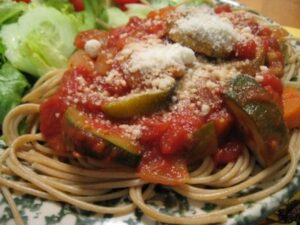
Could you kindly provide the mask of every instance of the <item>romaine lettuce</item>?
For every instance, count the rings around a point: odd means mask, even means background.
[[[166,7],[170,5],[173,5],[173,1],[181,1],[179,0],[149,0],[149,2],[153,8],[159,9],[160,8]]]
[[[10,64],[9,63],[5,63],[0,70],[0,124],[2,124],[4,118],[8,111],[17,105],[21,102],[21,98],[25,91],[25,90],[29,88],[29,84],[23,75]]]
[[[1,38],[0,41],[0,69],[1,67],[5,62],[6,60],[4,56],[5,48],[4,43],[3,45]]]
[[[126,5],[127,9],[126,14],[130,17],[136,16],[140,18],[146,18],[146,17],[150,11],[154,10],[154,7],[152,5],[138,4],[128,4]]]
[[[99,18],[106,23],[110,27],[117,27],[126,24],[130,18],[131,17],[136,16],[142,18],[146,18],[146,17],[150,11],[158,9],[169,6],[173,6],[187,2],[188,4],[197,5],[205,3],[209,3],[209,0],[189,0],[188,2],[185,0],[148,0],[149,4],[148,5],[144,4],[133,3],[127,4],[125,5],[127,9],[126,11],[123,11],[114,5],[110,7],[106,7],[102,13],[103,14],[99,14],[98,18]]]
[[[117,27],[123,25],[127,23],[129,19],[129,16],[123,12],[123,11],[116,7],[111,7],[106,9],[107,17],[107,22],[110,26],[111,27]]]
[[[69,3],[71,2],[68,0],[43,0],[41,5],[47,5],[45,6],[53,7],[58,10],[62,13],[70,18],[76,25],[78,31],[86,30],[96,28],[96,18],[101,14],[104,9],[104,2],[106,1],[98,0],[84,0],[85,10],[78,12],[74,11],[73,5]]]

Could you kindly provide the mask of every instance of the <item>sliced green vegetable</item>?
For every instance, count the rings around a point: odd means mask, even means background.
[[[112,117],[119,118],[129,118],[137,115],[144,114],[151,112],[157,109],[160,105],[166,101],[172,92],[173,88],[169,88],[164,90],[147,92],[136,94],[132,94],[127,96],[121,97],[116,100],[102,105],[103,112]]]
[[[9,63],[5,63],[0,70],[0,123],[2,124],[3,120],[5,116],[8,112],[10,110],[21,102],[21,98],[25,91],[25,90],[29,88],[29,84],[24,76],[10,64]]]
[[[3,26],[0,35],[6,48],[5,55],[15,68],[36,76],[40,76],[54,68],[62,68],[67,66],[67,59],[75,49],[73,43],[77,30],[76,24],[70,18],[59,11],[53,8],[42,6],[37,6],[30,9],[19,18],[18,23]]]
[[[103,157],[109,157],[114,160],[125,165],[132,166],[136,166],[140,160],[141,154],[140,150],[138,146],[134,144],[130,140],[111,131],[107,130],[102,130],[98,128],[97,129],[90,124],[85,122],[88,120],[86,116],[73,107],[69,107],[65,114],[65,118],[70,126],[79,130],[87,134],[91,138],[95,140],[104,140],[110,144],[108,151],[110,152],[105,151],[97,154],[104,154],[98,156]]]
[[[224,97],[226,105],[236,119],[236,122],[244,137],[245,142],[255,155],[257,159],[262,166],[268,166],[285,154],[288,148],[289,138],[289,132],[284,122],[282,114],[278,106],[272,102],[271,98],[268,94],[265,89],[260,86],[252,77],[244,75],[240,75],[229,82],[227,91]]]
[[[189,163],[197,162],[199,160],[204,158],[209,155],[213,154],[217,150],[218,144],[218,139],[216,133],[215,126],[213,122],[208,122],[208,123],[204,125],[196,131],[193,135],[193,146],[186,154]]]
[[[5,1],[0,4],[0,28],[2,24],[3,24],[16,21],[21,14],[26,10],[28,6],[27,4],[22,2],[9,1]]]

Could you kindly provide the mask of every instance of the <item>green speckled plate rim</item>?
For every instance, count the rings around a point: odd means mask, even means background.
[[[59,224],[74,225],[140,225],[159,225],[160,223],[153,221],[145,216],[138,210],[131,214],[119,217],[113,217],[110,215],[101,216],[96,214],[80,210],[67,204],[48,201],[26,195],[15,195],[14,198],[18,208],[26,224],[31,225],[55,225]],[[246,204],[247,209],[242,213],[229,218],[225,225],[247,225],[256,224],[266,218],[271,213],[277,209],[282,204],[292,197],[300,188],[300,165],[298,165],[296,174],[291,182],[285,188],[265,199],[251,204]],[[188,202],[185,198],[167,189],[159,189],[157,192],[160,198],[171,200],[176,207],[169,207],[157,204],[157,209],[168,214],[173,214],[180,215],[183,213],[190,213],[187,211],[191,210],[192,214],[196,213],[193,203]],[[2,196],[0,194],[0,225],[6,225],[13,224],[13,218],[9,208]],[[215,208],[212,204],[205,204],[199,207],[204,211],[209,211]],[[107,206],[115,204],[115,201],[103,202]],[[155,202],[150,203],[155,206]],[[123,201],[128,202],[125,198]]]
[[[48,201],[26,195],[15,195],[14,198],[18,208],[26,224],[31,225],[55,225],[59,224],[74,225],[139,225],[143,224],[152,225],[158,225],[163,223],[156,222],[146,217],[138,210],[129,215],[118,217],[113,217],[109,215],[96,215],[96,214],[80,210],[67,204]],[[267,198],[255,203],[246,205],[247,209],[241,213],[229,218],[225,224],[228,225],[247,225],[256,224],[260,222],[286,202],[300,189],[300,165],[298,165],[296,174],[291,182],[283,189]],[[183,211],[187,211],[193,203],[189,203],[186,199],[168,190],[158,190],[163,191],[164,199],[169,198],[173,200],[177,206],[176,209],[161,206],[157,206],[159,210],[169,214],[174,213],[180,215]],[[14,224],[12,215],[8,206],[2,195],[0,195],[0,225],[7,225]],[[212,205],[206,204],[200,207],[203,211],[208,211],[214,208]],[[231,0],[219,0],[215,2],[225,2],[237,6],[240,4]],[[110,205],[115,203],[111,201],[110,202],[106,202],[103,204]],[[0,143],[0,148],[4,145],[1,141]]]

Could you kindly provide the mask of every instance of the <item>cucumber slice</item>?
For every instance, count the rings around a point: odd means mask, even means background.
[[[134,144],[127,138],[123,137],[118,134],[108,130],[102,130],[98,128],[93,127],[90,123],[86,123],[88,120],[87,116],[82,113],[73,107],[69,107],[66,111],[64,117],[69,127],[70,125],[73,129],[77,129],[79,132],[83,132],[90,138],[97,141],[97,140],[101,141],[105,140],[109,145],[108,147],[109,151],[97,152],[99,157],[108,157],[122,164],[130,166],[135,166],[139,163],[141,156],[141,152],[138,146]]]
[[[136,94],[132,94],[127,96],[121,97],[114,101],[103,104],[102,107],[103,112],[112,117],[117,118],[129,118],[137,115],[144,114],[154,111],[158,108],[165,102],[166,102],[171,93],[172,93],[173,87],[163,90],[147,92]]]
[[[252,77],[244,75],[240,75],[230,81],[228,85],[227,91],[224,95],[224,99],[227,106],[235,118],[235,121],[244,137],[245,142],[255,155],[259,163],[263,166],[268,166],[277,160],[285,154],[288,148],[289,138],[289,133],[284,121],[282,113],[276,104],[271,101],[266,90],[257,83]],[[255,95],[259,97],[255,100]],[[261,96],[266,96],[262,98]]]

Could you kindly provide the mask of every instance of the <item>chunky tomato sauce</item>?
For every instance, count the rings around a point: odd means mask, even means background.
[[[171,100],[171,96],[155,111],[142,115],[138,115],[128,118],[114,118],[103,111],[103,105],[111,101],[148,88],[149,84],[143,80],[142,74],[138,71],[127,73],[122,60],[115,60],[116,56],[129,44],[145,40],[152,37],[168,42],[167,32],[168,28],[167,17],[175,10],[174,6],[158,11],[151,12],[145,21],[135,17],[130,19],[129,23],[125,26],[107,31],[92,30],[79,33],[75,41],[75,45],[79,50],[71,57],[68,70],[64,75],[61,85],[57,93],[42,104],[40,118],[41,122],[40,129],[49,145],[58,155],[72,154],[76,157],[94,157],[104,161],[113,161],[115,156],[109,149],[112,148],[112,144],[104,138],[97,137],[97,131],[114,136],[131,137],[127,140],[139,149],[141,158],[137,165],[139,175],[144,179],[152,182],[173,185],[183,184],[188,178],[188,168],[191,158],[194,158],[193,163],[202,159],[207,155],[212,155],[217,165],[221,166],[231,161],[235,161],[244,148],[243,144],[230,135],[234,120],[224,105],[222,97],[223,86],[219,86],[213,90],[203,86],[199,86],[196,94],[197,99],[189,99],[192,106],[179,109],[176,105],[172,107],[167,106]],[[258,23],[253,20],[243,19],[236,25],[251,24],[250,28],[254,34],[261,38],[264,45],[264,53],[266,57],[266,65],[270,70],[268,76],[262,81],[262,85],[271,89],[280,96],[282,92],[282,86],[273,74],[282,73],[283,63],[282,55],[279,49],[277,40],[270,29],[260,27]],[[215,129],[218,149],[213,149],[201,157],[201,152],[193,150],[194,146],[200,146],[195,142],[197,135],[201,137],[201,128],[211,121]],[[255,58],[258,46],[253,40],[245,43],[237,43],[229,60],[251,60]],[[64,114],[69,107],[74,107],[86,118],[83,124],[88,124],[88,129],[83,129],[84,125],[69,121]],[[100,40],[101,46],[96,57],[90,57],[84,50],[88,40]],[[199,99],[208,104],[202,104],[202,111],[208,111],[202,114],[194,110]],[[113,78],[113,82],[108,82],[107,74],[111,71],[115,71],[119,76]],[[216,13],[232,12],[229,7],[216,8]],[[179,73],[170,71],[173,76]],[[238,23],[236,17],[233,22]],[[91,134],[86,130],[92,130]],[[211,143],[215,140],[207,140]],[[120,83],[116,82],[120,78]],[[125,155],[123,160],[127,160]]]

